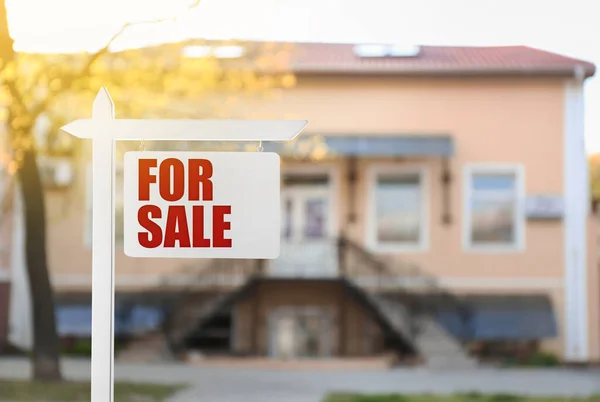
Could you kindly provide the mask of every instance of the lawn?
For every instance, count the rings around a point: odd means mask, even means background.
[[[468,394],[449,396],[419,395],[420,396],[397,395],[364,395],[336,394],[328,397],[324,402],[586,402],[600,402],[600,396],[596,396],[588,398],[546,398],[524,397],[512,395],[504,395],[500,394],[496,395]]]
[[[0,401],[31,402],[84,402],[90,400],[90,383],[78,382],[45,383],[22,381],[8,381],[0,380]],[[122,383],[115,383],[115,402],[162,402],[169,396],[182,387],[178,387],[157,385]]]

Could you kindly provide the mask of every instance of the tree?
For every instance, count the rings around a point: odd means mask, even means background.
[[[24,202],[26,262],[32,299],[34,335],[33,362],[33,378],[41,380],[60,381],[59,346],[55,320],[53,291],[50,282],[46,246],[46,218],[44,190],[37,161],[40,154],[60,151],[56,146],[57,128],[66,121],[82,117],[78,111],[74,112],[73,105],[91,105],[91,100],[102,85],[108,86],[124,117],[222,117],[227,109],[231,110],[240,93],[259,98],[273,88],[294,86],[295,80],[286,70],[290,49],[278,49],[272,44],[261,44],[249,49],[246,56],[225,62],[209,55],[192,59],[182,54],[182,43],[116,52],[109,51],[113,42],[134,23],[125,24],[100,50],[89,54],[67,55],[26,54],[15,52],[9,30],[5,0],[0,0],[0,101],[6,110],[3,117],[9,142],[10,161],[7,169],[16,176]],[[37,143],[34,133],[37,124],[42,118],[52,122],[43,146]],[[166,19],[141,23],[161,23]],[[199,5],[197,0],[188,7]]]

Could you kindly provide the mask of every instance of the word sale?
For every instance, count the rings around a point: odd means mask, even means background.
[[[146,248],[155,248],[161,246],[174,248],[177,243],[180,248],[232,248],[232,240],[225,237],[225,231],[231,230],[231,222],[225,218],[231,214],[231,205],[203,205],[199,202],[213,201],[213,183],[211,179],[213,172],[213,165],[208,159],[189,159],[187,168],[181,160],[173,158],[169,158],[162,161],[158,167],[158,174],[152,172],[157,168],[157,159],[140,159],[138,166],[138,201],[151,201],[151,186],[158,186],[158,192],[162,200],[161,205],[168,203],[166,211],[166,219],[162,219],[165,208],[149,203],[141,206],[138,211],[138,222],[147,231],[138,233],[138,240],[140,245]],[[208,213],[212,214],[212,229],[209,237],[205,232],[205,221]],[[191,205],[192,228],[188,227],[188,213]],[[187,197],[184,199],[187,187]]]

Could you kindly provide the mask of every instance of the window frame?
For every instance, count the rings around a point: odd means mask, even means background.
[[[429,223],[430,207],[429,174],[428,169],[424,166],[415,166],[380,164],[374,164],[368,167],[368,197],[366,205],[367,209],[366,218],[366,233],[367,247],[372,251],[378,253],[420,253],[428,251],[429,247]],[[380,243],[377,239],[377,229],[376,208],[377,204],[376,193],[379,176],[383,174],[392,174],[405,175],[416,174],[419,178],[421,196],[423,200],[421,204],[420,219],[420,237],[419,241],[413,244],[405,243]]]
[[[470,164],[464,166],[463,175],[463,207],[462,230],[463,250],[467,252],[482,253],[516,253],[525,251],[525,228],[526,224],[525,207],[525,170],[522,164]],[[510,244],[502,245],[480,244],[482,245],[473,244],[471,237],[472,224],[471,203],[473,195],[472,180],[475,175],[486,175],[484,174],[495,175],[509,174],[515,176],[515,214],[514,218],[515,230],[515,240]]]

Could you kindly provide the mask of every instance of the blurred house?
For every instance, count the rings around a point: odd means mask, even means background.
[[[595,221],[590,203],[583,135],[583,83],[596,72],[593,64],[527,47],[401,47],[311,43],[296,44],[290,66],[297,78],[297,86],[252,106],[254,116],[307,119],[310,123],[296,146],[262,145],[282,154],[282,255],[274,261],[201,261],[129,259],[120,250],[116,256],[117,336],[137,337],[130,350],[152,349],[165,340],[171,351],[200,350],[205,353],[280,358],[376,356],[391,352],[403,357],[418,357],[430,364],[470,365],[478,358],[542,349],[556,354],[568,362],[600,361],[600,306]],[[91,252],[90,247],[91,190],[88,153],[79,153],[70,179],[48,191],[50,224],[49,249],[53,284],[57,292],[59,329],[63,335],[86,336],[90,331]],[[321,151],[299,156],[302,139]],[[122,240],[122,212],[117,212],[117,241]],[[117,174],[117,201],[121,198],[122,176]]]

